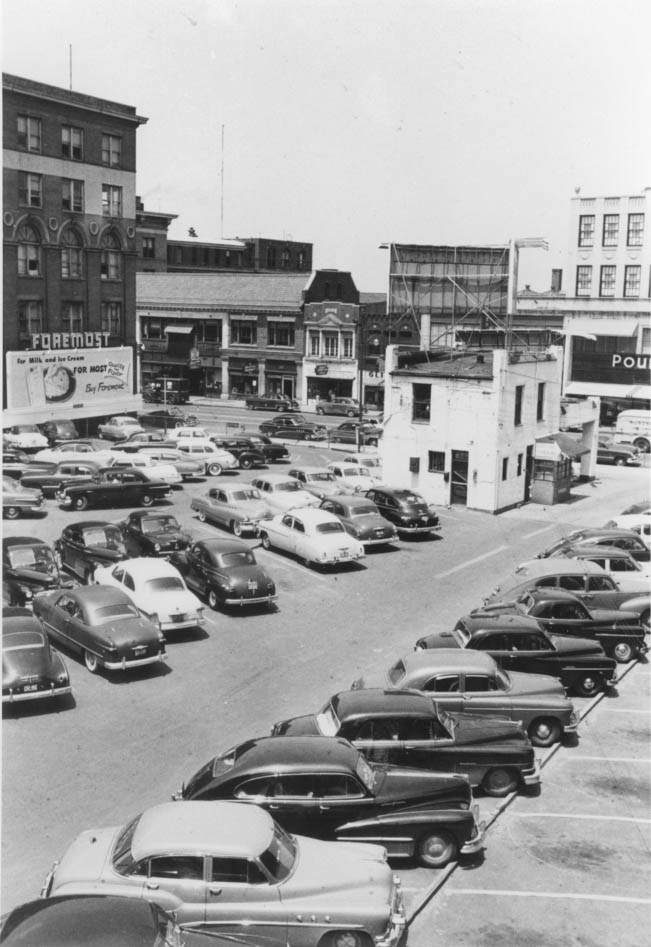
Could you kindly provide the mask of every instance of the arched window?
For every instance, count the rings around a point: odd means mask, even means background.
[[[37,277],[41,276],[41,248],[39,234],[32,226],[26,224],[19,228],[17,237],[18,241],[18,276]]]
[[[75,230],[68,228],[64,232],[61,239],[61,277],[65,279],[74,279],[83,277],[83,248],[81,239]]]
[[[121,280],[121,261],[120,244],[114,233],[106,233],[102,239],[101,244],[101,264],[100,275],[102,280]]]

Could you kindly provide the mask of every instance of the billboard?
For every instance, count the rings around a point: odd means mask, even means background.
[[[122,403],[131,405],[133,398],[133,352],[131,348],[78,348],[65,351],[38,351],[8,352],[6,358],[7,410],[12,411],[36,412],[60,406],[72,409],[80,409],[97,406],[97,414],[120,409]]]

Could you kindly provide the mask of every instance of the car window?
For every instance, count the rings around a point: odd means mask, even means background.
[[[559,587],[563,589],[574,591],[583,591],[585,583],[584,576],[580,575],[561,575],[559,578]]]
[[[430,678],[421,689],[429,692],[444,693],[457,693],[460,689],[460,681],[458,673],[450,675],[440,675]]]
[[[588,576],[588,591],[612,591],[616,589],[616,587],[612,579],[607,576]]]
[[[213,857],[211,861],[210,880],[214,883],[225,883],[258,884],[267,882],[266,878],[257,864],[242,858]]]
[[[320,774],[315,777],[314,782],[314,788],[315,796],[320,798],[355,797],[359,798],[363,797],[365,793],[362,787],[354,778],[347,774],[342,774],[332,773],[330,774]]]
[[[265,797],[272,795],[271,791],[275,777],[266,774],[266,776],[258,777],[248,780],[241,784],[235,789],[234,794],[235,798]]]
[[[290,774],[277,777],[270,792],[274,798],[282,797],[303,798],[313,798],[315,793],[314,778],[311,774]]]
[[[305,533],[305,527],[303,523],[299,520],[294,518],[293,523],[293,528],[297,531],[303,533]]]
[[[173,856],[161,856],[149,859],[149,876],[177,880],[203,880],[203,858],[198,856],[186,856],[177,855]]]
[[[408,718],[400,721],[399,732],[399,739],[406,741],[420,741],[440,738],[442,736],[448,736],[442,728],[438,725],[438,721],[436,721],[431,718]]]
[[[282,518],[281,523],[288,528],[292,528],[293,524],[293,517],[287,514]]]
[[[510,650],[514,647],[514,643],[511,637],[503,634],[493,633],[477,639],[475,647],[479,650],[503,651]]]
[[[547,576],[540,578],[535,581],[535,587],[540,588],[557,587],[557,576],[553,575],[551,576]]]
[[[366,741],[385,741],[398,739],[399,729],[397,721],[387,718],[377,720],[372,719],[361,722],[357,731],[356,739]]]
[[[486,675],[467,675],[465,677],[465,691],[468,693],[494,691],[499,690],[497,683],[493,678]]]

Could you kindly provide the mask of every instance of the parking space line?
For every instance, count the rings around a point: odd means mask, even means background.
[[[527,812],[514,810],[509,814],[513,817],[522,818],[534,818],[541,817],[545,818],[566,819],[589,821],[620,822],[651,825],[651,818],[638,818],[621,816],[592,815],[555,812]]]
[[[651,760],[642,758],[625,758],[609,757],[587,756],[579,756],[573,755],[567,757],[567,761],[575,761],[584,762],[588,761],[593,762],[618,763],[641,763],[648,766]]]
[[[516,897],[546,899],[593,901],[628,904],[637,904],[644,905],[651,904],[651,899],[617,896],[597,893],[593,894],[583,894],[563,892],[547,892],[489,889],[471,889],[463,888],[446,890],[446,894],[463,895],[483,895],[495,897]]]
[[[552,523],[527,534],[522,537],[524,539],[528,539],[557,528],[555,523]]]
[[[465,562],[455,567],[444,572],[440,573],[435,576],[436,579],[444,578],[486,559],[498,554],[509,547],[506,545],[501,545],[486,553]]]
[[[602,709],[608,710],[613,713],[638,714],[651,715],[651,708],[647,709],[631,709],[616,707],[618,708],[611,708],[607,706]]]

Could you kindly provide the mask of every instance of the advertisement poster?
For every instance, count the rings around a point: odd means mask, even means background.
[[[117,410],[122,400],[128,401],[132,400],[133,378],[133,351],[129,348],[84,348],[65,351],[31,351],[6,353],[7,407],[9,411],[40,409],[62,405],[75,409],[103,402]],[[98,414],[103,409],[98,405]]]

